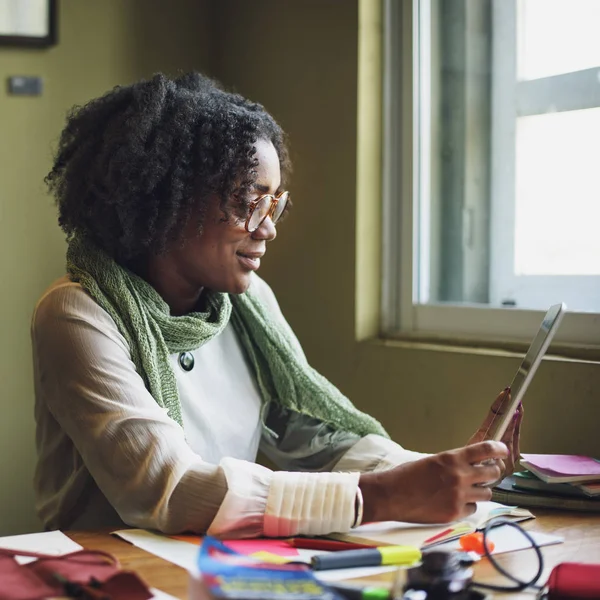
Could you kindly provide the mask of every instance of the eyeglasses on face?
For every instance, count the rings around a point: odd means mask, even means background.
[[[268,216],[270,217],[273,223],[276,224],[284,212],[290,196],[288,191],[284,191],[276,196],[270,194],[266,194],[261,196],[251,203],[248,216],[245,225],[245,229],[251,233],[257,230]]]

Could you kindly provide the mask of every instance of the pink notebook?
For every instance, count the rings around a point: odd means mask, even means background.
[[[522,454],[522,465],[529,470],[544,480],[556,482],[561,481],[587,481],[600,479],[600,462],[590,457],[578,455],[525,454]]]

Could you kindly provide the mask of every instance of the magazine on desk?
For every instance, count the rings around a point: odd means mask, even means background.
[[[202,583],[210,592],[212,598],[227,600],[344,600],[344,597],[328,586],[316,579],[308,565],[296,563],[275,564],[235,552],[221,541],[206,535],[200,548],[197,559],[198,573],[201,573]],[[200,585],[200,580],[192,581],[190,591],[194,592],[194,586]]]
[[[488,522],[497,517],[507,518],[514,521],[521,521],[535,517],[528,509],[511,506],[507,506],[494,502],[479,502],[475,514],[456,523],[429,525],[399,522],[392,521],[364,524],[346,533],[337,533],[327,536],[334,539],[350,542],[368,544],[375,546],[392,545],[410,545],[425,549],[438,545],[484,528]]]

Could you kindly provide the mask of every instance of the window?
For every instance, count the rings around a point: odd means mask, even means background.
[[[595,30],[600,18],[600,1],[590,0],[387,0],[385,17],[384,164],[384,243],[383,326],[386,332],[458,338],[529,340],[550,304],[566,301],[569,311],[556,338],[561,343],[600,347],[600,184],[597,177],[600,154],[600,38]]]

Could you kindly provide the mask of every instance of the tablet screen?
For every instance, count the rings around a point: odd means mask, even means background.
[[[538,332],[530,346],[510,386],[506,392],[497,416],[492,422],[486,435],[486,439],[501,440],[539,365],[557,329],[566,309],[565,303],[550,306],[541,324]]]

